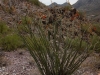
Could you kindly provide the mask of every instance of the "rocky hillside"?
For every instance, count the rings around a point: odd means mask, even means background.
[[[36,14],[36,12],[43,11],[42,9],[47,7],[43,4],[41,2],[39,6],[38,6],[33,3],[26,0],[0,0],[0,22],[1,20],[6,22],[8,26],[9,25],[15,25],[13,24],[22,18],[22,17],[26,15],[31,16],[37,15]],[[31,14],[34,13],[33,15]]]
[[[91,15],[97,17],[95,18],[100,18],[99,13],[100,15],[100,0],[78,0],[74,5],[73,3],[73,7],[74,7],[79,10],[82,11],[84,11],[87,15]],[[51,7],[58,6],[62,7],[63,6],[67,6],[69,4],[65,2],[66,3],[61,4],[53,3],[50,5],[48,6]]]
[[[100,13],[100,0],[78,0],[73,6],[78,9],[86,12],[87,14],[92,15],[99,15]]]
[[[36,25],[40,25],[39,24],[44,28],[45,34],[47,34],[48,38],[52,44],[52,39],[54,39],[54,33],[55,35],[54,27],[57,28],[57,33],[58,31],[59,35],[57,35],[57,39],[59,39],[59,41],[62,41],[68,37],[70,37],[68,41],[76,39],[75,40],[75,42],[73,41],[72,47],[78,48],[80,39],[83,39],[83,44],[81,50],[83,51],[84,47],[85,49],[87,44],[91,43],[90,36],[90,35],[92,36],[98,33],[100,36],[100,29],[98,26],[98,30],[95,30],[94,26],[93,26],[84,18],[86,17],[81,16],[77,10],[77,9],[57,7],[53,8],[49,8],[44,5],[45,4],[40,3],[40,5],[38,6],[30,2],[28,2],[28,0],[0,0],[0,21],[2,24],[2,21],[6,22],[6,25],[9,26],[9,29],[6,29],[6,35],[5,33],[3,34],[2,30],[0,30],[2,33],[0,38],[0,42],[3,38],[17,34],[16,33],[16,23],[21,30],[23,35],[30,33],[30,31],[27,31],[27,26],[31,26],[32,32],[33,33],[39,34],[37,32]],[[0,60],[0,75],[40,75],[38,71],[37,66],[33,59],[30,55],[27,50],[20,50],[18,45],[18,51],[6,52],[2,51],[4,50],[5,49],[0,47],[0,49],[1,54],[3,54]],[[99,68],[100,61],[98,60],[100,55],[98,54],[94,54],[89,57],[76,72],[76,73],[72,75],[96,75],[100,73],[98,72],[100,67]],[[3,40],[1,47],[2,46],[7,45],[12,47],[12,45],[16,46],[16,43],[15,45],[11,43],[8,42],[8,40],[6,44]],[[11,38],[10,38],[7,40],[11,39],[11,42],[14,41],[16,39],[14,36],[14,40]],[[1,29],[3,29],[3,25],[1,25]],[[97,45],[98,43],[100,46],[99,42],[95,44]],[[61,46],[65,44],[61,43]],[[33,1],[34,0],[29,0],[31,1]],[[83,24],[83,28],[80,27],[82,27]],[[90,26],[91,25],[91,27],[87,27]],[[23,25],[24,27],[24,28],[22,27]],[[83,36],[83,38],[80,37]],[[18,41],[20,41],[19,38]],[[97,49],[99,48],[97,47],[96,47]],[[84,34],[82,33],[85,32]],[[1,61],[2,58],[2,63]],[[15,50],[17,50],[16,48]],[[66,6],[66,3],[65,4]],[[82,22],[82,25],[81,24]],[[37,39],[38,41],[38,38]],[[94,46],[93,47],[94,49]],[[92,61],[93,60],[95,61]]]
[[[55,2],[51,4],[48,6],[51,7],[59,6],[60,5]]]
[[[58,6],[63,7],[68,5],[68,3],[66,2],[62,4],[58,4],[55,2],[51,4],[50,3],[49,7],[53,7]]]

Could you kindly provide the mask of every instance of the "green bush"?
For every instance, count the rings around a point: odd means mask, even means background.
[[[0,48],[2,44],[2,35],[0,33]]]
[[[3,38],[2,38],[1,42],[3,42],[1,44],[3,49],[7,51],[11,51],[24,45],[23,44],[23,43],[21,38],[16,34],[10,34],[8,35]]]
[[[27,0],[30,2],[35,5],[39,6],[40,4],[39,0]]]
[[[8,29],[8,28],[5,22],[1,21],[0,22],[0,34],[4,34],[7,33]]]
[[[100,37],[96,35],[95,34],[92,38],[91,36],[91,50],[95,50],[96,52],[100,52]]]
[[[23,25],[27,24],[31,24],[32,22],[32,18],[28,16],[24,16],[26,17],[22,17],[22,24],[25,24]]]
[[[82,25],[81,31],[82,29],[82,31],[87,33],[89,29],[90,26],[88,25]]]

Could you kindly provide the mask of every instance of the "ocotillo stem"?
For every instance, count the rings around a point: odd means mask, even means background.
[[[51,4],[52,4],[52,0],[51,0]]]

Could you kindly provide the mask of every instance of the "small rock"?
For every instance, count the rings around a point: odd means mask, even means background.
[[[2,70],[5,70],[5,67],[2,67]]]

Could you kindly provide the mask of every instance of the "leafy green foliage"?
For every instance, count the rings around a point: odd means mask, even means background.
[[[7,51],[11,51],[22,46],[23,44],[23,43],[20,37],[16,34],[10,34],[6,36],[1,39],[1,44],[3,49]]]

